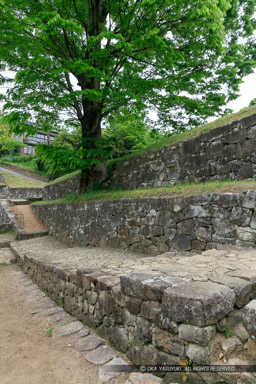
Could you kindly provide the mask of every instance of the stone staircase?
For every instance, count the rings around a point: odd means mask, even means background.
[[[12,224],[15,231],[18,235],[20,239],[27,239],[31,238],[44,236],[48,235],[48,231],[45,227],[36,216],[29,205],[29,201],[22,199],[18,199],[16,200],[2,200],[2,205],[7,213],[10,219]]]

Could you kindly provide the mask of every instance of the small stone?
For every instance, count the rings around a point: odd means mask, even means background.
[[[126,302],[126,307],[127,309],[130,313],[135,315],[139,313],[140,312],[140,308],[142,301],[142,300],[132,297],[127,297]]]
[[[192,247],[191,241],[189,237],[183,234],[179,234],[181,235],[177,235],[174,240],[174,247],[179,250],[182,251],[189,251],[193,248]]]
[[[146,374],[134,372],[135,373],[131,373],[127,381],[125,381],[125,384],[162,384],[164,383],[163,380],[158,377],[154,376],[150,374]]]
[[[73,335],[75,339],[76,338],[80,338],[88,336],[90,334],[90,330],[84,326],[82,329]]]
[[[225,338],[221,344],[222,349],[226,357],[228,358],[231,353],[234,352],[237,347],[242,346],[242,344],[240,340],[235,336],[232,336],[234,337]]]
[[[81,330],[82,328],[83,330],[83,325],[82,323],[78,321],[74,321],[74,322],[59,327],[54,329],[52,337],[55,338],[59,337],[68,336]]]
[[[208,347],[204,347],[194,344],[189,344],[186,349],[186,355],[195,363],[204,365],[205,363],[206,365],[210,364],[210,350]]]
[[[153,328],[152,335],[152,342],[153,346],[159,349],[164,352],[170,353],[170,354],[179,356],[183,356],[184,352],[184,346],[182,342],[177,336],[173,335],[167,331],[162,330],[157,328]]]
[[[155,301],[148,302],[144,301],[141,306],[141,316],[145,318],[146,319],[154,321],[157,314],[160,308],[160,306],[158,302],[153,302]]]
[[[245,328],[251,337],[255,340],[256,340],[256,300],[252,300],[251,302],[247,304],[244,308],[243,315],[243,324]]]
[[[77,320],[75,317],[69,315],[64,311],[53,314],[54,315],[49,316],[49,319],[50,323],[54,324],[55,323],[62,323],[66,324],[71,323]]]
[[[239,324],[234,328],[234,332],[235,334],[242,342],[243,343],[247,342],[249,338],[249,335],[244,326],[241,323]]]
[[[83,355],[84,359],[91,363],[95,365],[101,365],[105,364],[110,361],[115,357],[116,357],[116,352],[114,352],[114,350],[106,345],[103,345],[94,350],[84,356]]]
[[[248,227],[243,227],[245,228],[238,228],[236,232],[237,239],[242,241],[249,242],[255,242],[256,238],[256,230]]]
[[[215,326],[201,327],[197,327],[192,325],[182,324],[181,324],[179,328],[179,338],[189,342],[198,344],[204,346],[205,346],[214,338],[216,333],[216,329]]]
[[[234,291],[236,295],[236,305],[240,308],[246,305],[250,299],[252,295],[252,292],[254,288],[255,284],[247,280],[244,280],[237,277],[233,277],[226,275],[216,275],[210,274],[212,275],[208,275],[209,279],[214,282],[225,285],[234,290]]]
[[[120,376],[126,374],[129,368],[129,366],[126,361],[120,358],[115,358],[109,362],[101,367],[99,369],[99,384],[103,384],[111,382],[111,380],[115,379],[115,378]],[[123,372],[120,371],[120,366],[122,370],[122,366],[123,368]]]
[[[232,224],[228,221],[230,220],[217,218],[218,219],[213,219],[213,226],[217,235],[225,235],[237,229],[237,225],[233,224]]]
[[[119,350],[124,353],[126,353],[129,348],[129,340],[126,329],[122,327],[118,326],[114,326],[116,327],[109,327],[110,337],[110,339],[114,346]]]
[[[242,206],[246,208],[251,208],[251,209],[256,207],[256,195],[255,191],[248,191],[245,195],[244,200],[243,198]]]
[[[104,344],[104,341],[98,337],[93,335],[89,335],[89,336],[82,338],[81,339],[77,341],[75,345],[78,351],[81,352],[87,351],[95,349]]]
[[[52,308],[47,309],[42,312],[43,315],[48,316],[55,314],[55,313],[64,312],[64,311],[61,307],[55,306]]]

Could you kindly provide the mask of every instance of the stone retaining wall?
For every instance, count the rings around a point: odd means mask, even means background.
[[[64,197],[71,194],[78,194],[79,192],[80,180],[80,175],[76,175],[72,177],[63,181],[62,181],[45,186],[43,190],[43,200],[53,200]]]
[[[60,205],[56,204],[40,205],[33,204],[32,208],[55,238],[70,245],[81,246],[94,245],[120,247],[134,251],[154,255],[167,251],[173,248],[186,251],[193,249],[201,250],[215,248],[219,245],[224,244],[254,247],[256,240],[256,191],[248,191],[247,193],[235,194],[206,194],[187,197],[163,198],[127,199],[104,201],[94,201]]]
[[[8,190],[9,188],[8,198],[13,199],[23,199],[38,198],[42,197],[43,191],[41,188],[13,188],[9,187]]]
[[[256,172],[256,114],[227,125],[222,126],[200,135],[192,139],[169,146],[131,158],[117,164],[117,168],[113,177],[111,187],[126,189],[159,187],[174,184],[189,182],[200,182],[212,180],[224,180],[230,177],[233,179],[244,179],[251,178]]]
[[[187,358],[191,359],[195,364],[249,364],[254,361],[250,351],[255,349],[255,344],[242,324],[243,307],[256,295],[255,291],[256,285],[255,281],[233,278],[233,283],[229,281],[218,284],[210,282],[195,281],[187,283],[176,276],[163,277],[140,273],[123,275],[121,278],[104,273],[90,270],[66,270],[51,264],[46,260],[35,260],[32,255],[21,257],[16,251],[16,260],[26,273],[52,298],[59,304],[64,305],[64,309],[85,324],[95,328],[97,333],[108,340],[117,349],[123,353],[136,365],[177,365]],[[189,374],[186,382],[199,384],[228,383],[238,383],[241,376],[241,383],[251,383],[254,378],[252,374],[234,373],[209,373]],[[182,375],[167,373],[164,379],[166,383],[183,383]],[[255,300],[248,304],[244,319],[244,323],[249,330],[248,324],[252,325],[249,312],[255,321],[255,313],[249,311]],[[229,337],[225,337],[231,328],[233,333]],[[252,344],[248,353],[248,343]]]
[[[41,188],[13,188],[6,185],[4,175],[0,174],[0,199],[26,199],[41,198],[43,194],[43,189]]]
[[[8,224],[10,223],[10,219],[8,215],[2,205],[0,201],[0,224],[3,225]]]

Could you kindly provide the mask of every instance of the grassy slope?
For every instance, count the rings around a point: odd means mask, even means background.
[[[176,133],[169,137],[160,140],[150,146],[147,147],[140,150],[134,151],[133,153],[121,158],[109,160],[108,163],[109,168],[114,168],[115,164],[124,160],[140,154],[159,149],[160,148],[174,144],[178,142],[185,141],[218,127],[230,124],[235,121],[247,117],[251,115],[256,114],[256,105],[250,106],[252,107],[245,108],[238,112],[226,115],[212,122],[186,131],[181,133]]]
[[[109,200],[127,198],[137,198],[135,199],[154,197],[168,197],[185,196],[198,195],[207,193],[238,193],[250,190],[256,190],[256,181],[245,181],[219,181],[207,182],[199,184],[181,184],[174,186],[164,187],[149,189],[144,189],[121,191],[122,190],[99,191],[90,191],[82,195],[77,196],[73,195],[61,199],[50,201],[45,201],[34,203],[35,204],[60,204],[94,200]]]
[[[82,171],[78,170],[73,172],[60,177],[47,184],[48,185],[50,185],[55,184],[55,183],[64,181],[81,173],[81,172]]]
[[[22,169],[34,172],[41,175],[45,175],[45,173],[39,171],[36,163],[34,159],[31,159],[31,161],[21,161],[19,157],[20,156],[15,156],[10,160],[6,158],[4,158],[0,159],[0,164],[6,165],[6,166],[10,165],[11,166],[15,166]]]
[[[45,184],[40,182],[41,181],[33,181],[22,177],[18,177],[6,172],[2,171],[1,172],[3,175],[4,173],[6,184],[9,186],[15,188],[43,188]]]

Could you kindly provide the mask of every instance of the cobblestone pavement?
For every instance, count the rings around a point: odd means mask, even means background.
[[[216,275],[225,275],[239,277],[243,278],[247,280],[256,277],[256,250],[233,247],[224,247],[218,250],[209,250],[198,254],[189,252],[184,253],[178,252],[169,252],[156,256],[149,257],[144,255],[132,253],[121,249],[99,248],[98,247],[70,248],[48,236],[40,238],[12,243],[12,247],[21,255],[30,255],[39,260],[45,261],[52,264],[58,265],[64,269],[89,268],[119,276],[125,273],[140,272],[149,272],[158,275],[169,276],[178,276],[188,281],[195,280],[204,281],[211,280]]]
[[[116,351],[111,348],[107,343],[74,317],[68,314],[48,297],[16,266],[9,266],[13,257],[10,248],[1,248],[0,253],[0,341],[1,345],[0,352],[0,384],[11,384],[15,383],[22,384],[106,384],[161,384],[162,380],[149,374],[135,373],[121,373],[113,370],[113,365],[123,365],[128,366],[128,362]],[[48,239],[48,250],[49,252],[50,239]],[[40,239],[41,247],[44,242]]]

